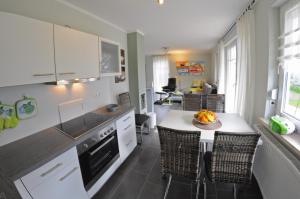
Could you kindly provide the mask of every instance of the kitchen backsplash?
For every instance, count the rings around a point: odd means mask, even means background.
[[[0,133],[0,146],[1,146],[14,141],[30,135],[42,130],[60,123],[59,106],[60,104],[74,100],[82,99],[83,108],[83,112],[73,112],[71,117],[75,117],[85,112],[88,112],[96,109],[99,107],[104,106],[110,103],[117,103],[116,95],[119,93],[128,91],[128,81],[117,84],[114,83],[114,77],[104,77],[99,80],[94,82],[75,84],[57,86],[40,84],[0,88],[0,101],[6,104],[12,104],[24,95],[33,97],[37,100],[38,106],[38,114],[34,117],[20,122],[19,126],[13,129],[8,129]]]

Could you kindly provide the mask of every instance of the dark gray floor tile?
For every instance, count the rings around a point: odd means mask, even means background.
[[[231,183],[216,183],[216,190],[220,191],[224,190],[222,191],[233,191],[233,184]]]
[[[180,183],[176,181],[172,181],[172,182],[170,186],[167,199],[187,199],[191,198],[191,185],[189,184],[184,183]]]
[[[141,152],[139,157],[135,163],[135,164],[133,167],[134,170],[141,173],[145,174],[149,174],[154,165],[156,161],[158,156],[159,156],[159,150],[155,148],[149,147],[144,147]]]
[[[126,175],[121,183],[111,198],[112,199],[136,199],[139,194],[145,182],[146,176],[146,175],[141,174],[134,171],[130,171],[130,173]]]
[[[209,182],[207,182],[207,195],[216,195],[216,190],[217,192],[216,185]],[[199,190],[201,191],[199,191],[202,195],[204,192],[204,188],[203,181],[200,181],[200,186]],[[192,186],[192,193],[196,193],[196,189],[197,189],[196,183],[193,183]]]
[[[152,183],[159,184],[163,182],[167,181],[167,179],[163,180],[162,177],[160,163],[160,158],[158,157],[150,173],[149,174],[148,181]]]
[[[144,134],[143,137],[143,142],[142,147],[145,146],[150,146],[154,148],[160,149],[159,137],[157,132],[155,131],[157,130],[151,130],[151,133],[147,134]]]
[[[234,197],[233,189],[232,191],[225,191],[221,190],[223,191],[217,191],[217,198],[220,199],[233,199]]]
[[[146,182],[143,187],[141,193],[139,197],[139,199],[163,199],[166,186],[167,183],[155,184],[150,182]]]

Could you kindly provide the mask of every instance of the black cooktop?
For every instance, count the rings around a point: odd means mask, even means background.
[[[55,126],[57,128],[63,132],[76,139],[86,133],[90,130],[107,121],[108,117],[106,117],[99,115],[95,113],[88,113],[84,115],[73,119]]]

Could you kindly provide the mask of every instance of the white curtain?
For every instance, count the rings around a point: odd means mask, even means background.
[[[218,87],[218,94],[224,94],[225,92],[225,50],[224,43],[225,42],[221,41],[220,42],[218,45],[218,57],[217,66],[218,83],[217,81]]]
[[[168,84],[169,72],[169,62],[167,54],[162,56],[153,56],[153,76],[154,76],[153,80],[154,86],[154,90],[155,92],[160,91],[162,91],[162,87],[167,85]]]
[[[235,108],[237,113],[238,113],[251,125],[253,121],[254,97],[255,89],[254,91],[255,69],[255,28],[254,15],[253,10],[248,10],[237,22],[237,27],[238,39],[237,43],[238,51],[237,49],[238,54],[237,67],[237,81],[236,106]]]

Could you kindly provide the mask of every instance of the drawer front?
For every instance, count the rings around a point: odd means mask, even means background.
[[[78,161],[77,151],[75,147],[57,157],[52,160],[39,168],[35,170],[23,177],[21,179],[27,189],[30,190],[39,185],[53,176],[57,175],[58,173],[68,166],[74,164],[76,164]]]
[[[29,190],[30,194],[35,198],[42,199],[55,199],[53,198],[61,199],[65,198],[76,199],[88,199],[88,196],[83,184],[80,168],[79,164],[75,165],[75,164],[67,167],[62,170],[56,175],[50,178],[45,182],[36,187],[32,190]]]
[[[117,129],[120,130],[122,129],[123,131],[126,127],[127,129],[129,125],[134,124],[135,124],[135,118],[134,111],[131,111],[131,112],[127,114],[118,120],[117,119],[116,125],[117,123]]]
[[[118,134],[118,138],[120,151],[121,160],[124,161],[136,146],[137,144],[136,132],[135,125],[130,125],[127,129]]]

